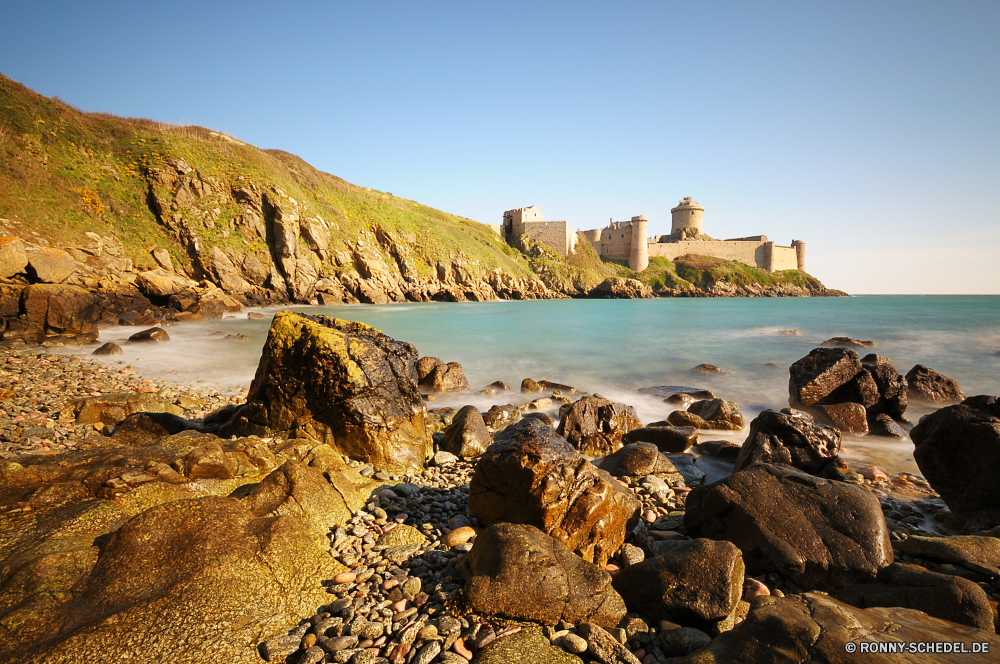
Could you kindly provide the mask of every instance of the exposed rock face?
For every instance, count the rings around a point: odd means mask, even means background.
[[[316,547],[301,524],[292,517],[256,518],[243,502],[230,498],[207,497],[170,502],[145,511],[115,530],[99,548],[78,549],[76,566],[67,570],[76,582],[70,603],[62,600],[21,604],[21,613],[29,622],[42,621],[43,631],[28,630],[12,643],[0,644],[5,659],[36,662],[77,661],[107,663],[124,661],[139,651],[158,661],[222,660],[250,664],[261,660],[254,646],[261,634],[277,633],[310,612],[328,596],[320,583],[341,569],[327,553]]]
[[[646,442],[653,443],[660,451],[673,454],[683,453],[698,442],[697,428],[688,426],[667,426],[665,422],[663,427],[652,424],[628,432],[627,439],[633,442]]]
[[[483,454],[492,441],[492,437],[487,429],[482,415],[473,405],[468,405],[459,410],[453,418],[452,423],[445,431],[439,448],[463,458],[474,458]]]
[[[602,454],[615,451],[623,445],[622,437],[629,432],[642,426],[635,411],[631,406],[615,403],[601,397],[591,396],[582,398],[572,404],[562,415],[556,431],[577,449],[585,453]]]
[[[913,456],[922,473],[956,515],[968,519],[975,517],[986,520],[991,525],[1000,524],[1000,493],[996,490],[1000,479],[1000,400],[993,396],[974,396],[964,400],[959,404],[943,408],[923,418],[909,433],[915,445]]]
[[[857,354],[852,349],[838,348],[815,348],[805,357],[792,364],[789,370],[790,374],[789,387],[790,405],[797,407],[840,402],[835,393],[863,370]]]
[[[247,401],[223,430],[225,435],[272,434],[290,437],[306,437],[325,441],[345,455],[387,469],[420,468],[432,454],[431,439],[424,427],[426,410],[421,401],[416,382],[417,351],[412,345],[397,341],[366,325],[342,320],[283,311],[275,315]]]
[[[625,604],[612,587],[609,574],[596,565],[582,560],[561,543],[532,526],[499,522],[478,535],[469,556],[472,578],[465,584],[464,597],[467,607],[481,614],[552,624],[564,620],[575,623],[589,621],[607,627],[615,627],[626,611]]]
[[[6,279],[25,271],[28,261],[23,241],[18,237],[0,237],[0,278]]]
[[[669,475],[676,481],[682,479],[676,468],[659,450],[656,445],[649,443],[633,443],[624,446],[616,452],[604,458],[598,467],[617,477],[625,476],[638,477],[650,475]]]
[[[158,267],[157,269],[141,272],[136,276],[136,285],[147,296],[153,298],[160,298],[167,297],[197,286],[197,283],[182,276]]]
[[[953,403],[963,401],[966,397],[956,381],[943,375],[932,369],[921,364],[917,364],[908,371],[905,378],[908,384],[909,395],[916,400],[944,403]]]
[[[646,284],[638,280],[618,277],[610,277],[592,289],[589,293],[589,297],[609,299],[617,298],[630,299],[653,298],[652,289]]]
[[[859,609],[821,594],[807,593],[780,598],[773,596],[758,598],[744,621],[733,630],[716,638],[705,648],[678,661],[683,664],[741,664],[748,662],[767,664],[802,664],[849,661],[847,643],[853,643],[863,661],[878,664],[896,664],[900,661],[962,663],[978,656],[967,654],[911,654],[862,652],[861,647],[871,642],[892,642],[904,644],[911,642],[988,642],[990,654],[1000,651],[1000,637],[994,634],[930,617],[921,612],[908,609],[890,608]]]
[[[994,632],[994,620],[988,597],[981,587],[972,581],[957,576],[935,573],[918,566],[895,563],[879,571],[877,583],[855,585],[841,589],[834,595],[836,599],[862,609],[873,607],[900,607],[921,611],[935,618],[973,627],[989,632]]]
[[[446,364],[438,364],[420,381],[420,385],[424,386],[436,392],[446,392],[465,391],[470,388],[461,365],[456,362],[450,362]]]
[[[769,410],[765,410],[751,422],[749,435],[741,448],[734,467],[734,472],[739,471],[755,463],[766,463],[788,466],[813,474],[818,473],[839,455],[842,435],[836,430],[830,427],[816,424],[807,419]]]
[[[71,276],[76,269],[76,261],[66,251],[52,248],[42,248],[38,249],[31,249],[26,252],[28,260],[27,270],[30,277],[38,282],[54,284],[62,283]]]
[[[847,402],[843,403],[818,405],[807,407],[809,412],[821,421],[837,429],[838,431],[861,435],[868,434],[870,430],[868,423],[868,412],[864,406],[857,403]]]
[[[677,427],[692,427],[705,430],[741,430],[746,425],[737,403],[718,399],[709,399],[695,402],[688,407],[687,411],[674,411],[667,417],[667,422]]]
[[[622,570],[614,578],[613,585],[621,595],[630,611],[641,615],[649,622],[665,620],[710,631],[723,631],[732,627],[732,617],[743,594],[744,566],[740,550],[730,542],[696,539],[688,541],[672,542],[668,551]]]
[[[741,550],[748,570],[753,574],[778,571],[804,589],[822,589],[872,581],[881,568],[893,562],[888,530],[877,499],[865,489],[843,483],[820,479],[793,469],[767,464],[755,464],[715,483],[694,488],[687,499],[684,525],[693,536],[732,541]]]
[[[44,333],[72,335],[91,333],[97,331],[96,323],[100,316],[100,309],[94,296],[84,289],[74,286],[46,284],[37,284],[25,287],[20,296],[20,306],[24,320],[30,327],[43,329]]]
[[[637,518],[639,503],[632,493],[604,471],[600,471],[550,428],[535,418],[527,418],[499,432],[494,442],[480,459],[470,484],[469,508],[487,526],[502,522],[530,524],[552,536],[587,561],[602,565],[617,551]]]

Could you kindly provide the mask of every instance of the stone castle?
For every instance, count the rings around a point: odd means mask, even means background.
[[[704,208],[688,196],[671,210],[671,234],[647,237],[647,216],[633,216],[629,221],[611,221],[606,228],[581,231],[582,235],[602,258],[627,261],[631,270],[641,271],[647,268],[650,256],[659,256],[672,260],[688,254],[707,256],[738,261],[771,272],[790,269],[805,270],[805,243],[794,239],[789,246],[780,246],[763,235],[729,239],[721,241],[713,239],[703,233]],[[545,222],[541,212],[536,206],[505,211],[501,235],[512,240],[523,233],[565,256],[573,252],[576,236],[565,221]]]

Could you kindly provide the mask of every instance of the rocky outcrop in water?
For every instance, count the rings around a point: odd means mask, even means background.
[[[963,401],[966,397],[956,381],[943,375],[932,369],[921,364],[917,364],[907,372],[906,377],[910,395],[916,400],[941,403],[953,403]]]
[[[246,404],[237,409],[222,429],[224,435],[275,435],[291,438],[307,438],[324,442],[349,457],[387,469],[420,468],[432,454],[431,439],[425,428],[426,411],[417,388],[417,350],[411,345],[393,339],[364,324],[285,311],[274,316],[256,375],[248,393]]]

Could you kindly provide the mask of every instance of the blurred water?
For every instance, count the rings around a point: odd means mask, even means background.
[[[392,337],[413,343],[421,354],[461,363],[473,390],[500,379],[514,387],[514,393],[486,398],[471,394],[448,396],[430,404],[457,407],[471,402],[485,410],[492,404],[524,401],[516,390],[524,377],[569,384],[635,406],[643,422],[664,419],[671,409],[658,398],[638,394],[638,388],[656,385],[687,385],[711,389],[716,395],[737,402],[748,421],[762,409],[787,406],[787,367],[829,337],[842,336],[875,340],[874,352],[890,357],[901,373],[920,362],[958,380],[967,395],[1000,392],[1000,296],[860,296],[845,298],[583,300],[471,303],[444,303],[299,307],[293,309],[369,323]],[[229,319],[170,326],[171,343],[154,346],[125,345],[125,360],[147,375],[229,391],[247,387],[252,380],[270,320]],[[845,456],[876,461],[895,471],[916,470],[911,457],[912,443],[873,438],[845,438]],[[714,375],[693,374],[690,369],[701,362],[720,366],[726,373]],[[124,340],[135,328],[102,330],[102,340]],[[727,439],[742,442],[746,432],[734,434],[702,434],[702,439]],[[225,341],[209,334],[247,334],[249,341]],[[914,421],[928,409],[912,408],[907,414]]]

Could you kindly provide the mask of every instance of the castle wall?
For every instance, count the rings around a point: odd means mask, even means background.
[[[614,222],[608,226],[598,231],[599,235],[596,242],[587,235],[596,252],[603,257],[615,260],[629,260],[632,246],[632,226],[630,222]],[[595,231],[588,231],[585,233],[592,233]]]
[[[533,240],[543,243],[564,256],[572,252],[574,244],[574,234],[565,221],[522,221],[520,233],[515,233],[515,237],[522,233]]]
[[[795,247],[790,247],[774,246],[772,249],[772,266],[770,271],[788,270],[800,269],[798,266],[798,259]]]

